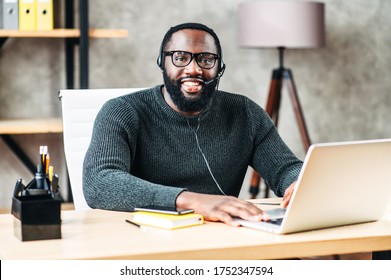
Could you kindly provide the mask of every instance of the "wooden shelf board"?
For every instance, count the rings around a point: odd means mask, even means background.
[[[7,37],[30,38],[80,38],[80,29],[57,29],[46,31],[30,31],[8,30],[0,29],[0,37]],[[89,38],[126,38],[128,35],[128,30],[124,29],[89,29]]]
[[[55,133],[62,133],[63,131],[62,122],[62,118],[41,118],[39,119],[0,119],[0,134],[22,134]]]

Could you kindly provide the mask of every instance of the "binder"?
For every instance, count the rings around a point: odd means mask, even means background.
[[[0,29],[3,29],[3,1],[0,1]]]
[[[34,0],[19,0],[19,30],[26,31],[35,31],[36,29],[36,1]]]
[[[52,30],[53,28],[53,19],[54,21],[53,14],[53,0],[36,0],[36,10],[37,14],[36,23],[36,30],[41,30],[39,31],[46,30]]]
[[[2,18],[3,16],[3,29],[17,29],[19,28],[18,17],[19,19],[18,12],[18,0],[1,0],[3,5]]]

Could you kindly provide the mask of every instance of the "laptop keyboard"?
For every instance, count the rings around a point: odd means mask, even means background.
[[[281,224],[283,220],[283,218],[275,218],[277,219],[272,219],[266,222],[277,225],[281,225]]]
[[[281,218],[283,218],[286,212],[286,208],[275,208],[273,209],[265,210],[265,212],[269,215],[271,220],[273,219],[274,220]]]

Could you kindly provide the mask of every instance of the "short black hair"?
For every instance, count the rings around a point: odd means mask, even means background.
[[[158,63],[161,68],[163,68],[164,62],[164,57],[163,53],[165,49],[166,46],[171,39],[173,34],[177,32],[178,31],[186,29],[201,30],[206,32],[210,34],[214,39],[217,50],[217,55],[218,53],[220,61],[219,66],[219,70],[221,70],[222,60],[222,51],[219,39],[214,31],[210,28],[200,23],[187,22],[189,23],[184,23],[171,27],[167,32],[163,38],[160,49],[160,55],[159,53]]]

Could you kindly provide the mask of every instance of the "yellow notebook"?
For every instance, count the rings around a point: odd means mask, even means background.
[[[139,211],[129,213],[131,214],[130,220],[135,223],[142,225],[146,225],[160,228],[169,229],[174,229],[186,227],[199,225],[203,224],[204,220],[203,216],[199,214],[189,213],[191,214],[175,215],[167,214],[155,213],[140,211]]]

